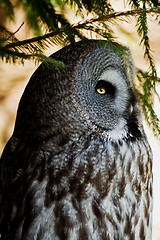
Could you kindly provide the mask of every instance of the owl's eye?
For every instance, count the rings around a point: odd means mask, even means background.
[[[102,80],[101,80],[97,82],[95,89],[98,94],[102,95],[107,94],[111,96],[112,97],[114,97],[115,93],[115,87],[110,83],[106,81]]]
[[[101,87],[96,90],[99,94],[105,94],[106,93],[106,89],[103,87]]]

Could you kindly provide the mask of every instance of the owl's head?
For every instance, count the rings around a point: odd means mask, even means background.
[[[64,63],[64,69],[57,70],[54,66],[47,67],[43,63],[35,72],[26,88],[21,100],[16,123],[15,134],[26,136],[31,135],[32,139],[39,138],[45,138],[48,136],[62,136],[63,139],[70,136],[76,136],[90,132],[95,132],[110,134],[119,132],[120,134],[128,131],[130,125],[131,119],[134,119],[134,123],[139,121],[139,111],[133,88],[132,82],[134,75],[134,68],[130,53],[128,49],[117,44],[96,40],[89,40],[87,41],[81,41],[70,45],[60,50],[51,56],[52,57]]]

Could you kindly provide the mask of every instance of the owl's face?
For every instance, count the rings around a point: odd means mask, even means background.
[[[127,126],[131,115],[136,123],[135,117],[139,117],[139,112],[136,116],[137,108],[137,102],[134,96],[132,81],[134,69],[132,60],[129,52],[126,48],[127,60],[122,54],[118,54],[113,48],[102,45],[100,41],[83,41],[67,46],[51,56],[56,59],[63,62],[66,68],[58,71],[54,66],[47,68],[43,63],[36,71],[28,84],[20,102],[15,129],[15,134],[20,137],[29,139],[29,141],[36,141],[41,138],[45,139],[49,137],[54,142],[53,138],[61,138],[61,140],[54,140],[62,143],[64,138],[69,139],[75,136],[88,133],[93,130],[100,132],[110,132],[115,129],[116,134]]]
[[[116,128],[120,129],[119,130],[125,126],[127,122],[127,117],[132,113],[133,107],[131,101],[133,90],[131,79],[131,75],[128,70],[129,66],[124,64],[124,59],[116,54],[111,50],[107,50],[104,48],[99,48],[86,55],[80,66],[76,75],[74,83],[74,87],[76,102],[80,105],[81,111],[89,120],[92,125],[107,131]]]

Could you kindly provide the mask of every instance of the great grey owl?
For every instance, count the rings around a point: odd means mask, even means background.
[[[108,240],[151,240],[152,204],[152,153],[142,126],[140,109],[136,97],[132,81],[134,77],[134,66],[129,51],[124,47],[119,49],[120,45],[100,40],[84,40],[65,47],[51,56],[55,59],[64,63],[64,69],[58,69],[53,66],[47,66],[43,63],[35,72],[29,82],[20,101],[14,132],[4,150],[0,163],[0,202],[1,206],[0,213],[0,225],[1,239],[6,240]]]

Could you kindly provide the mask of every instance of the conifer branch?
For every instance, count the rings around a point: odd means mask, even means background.
[[[75,32],[80,34],[78,35],[82,37],[82,36],[79,31],[80,30],[86,30],[95,31],[94,24],[94,23],[99,22],[110,21],[108,20],[113,21],[117,20],[117,18],[119,18],[118,20],[122,21],[126,20],[125,19],[121,17],[125,17],[138,15],[141,13],[160,13],[160,8],[158,9],[153,9],[147,9],[131,10],[123,12],[117,12],[109,14],[105,16],[100,16],[102,17],[88,19],[84,21],[79,22],[75,24],[67,26],[64,26],[49,33],[42,35],[44,36],[35,37],[33,38],[20,41],[7,44],[3,47],[8,48],[12,48],[21,46],[25,47],[25,44],[30,45],[28,44],[37,43],[43,50],[43,44],[46,39],[48,39],[50,40],[46,42],[51,45],[55,44],[62,43],[64,39],[66,36],[66,34],[75,30],[78,32]],[[98,33],[98,27],[97,29],[97,35]],[[58,35],[59,35],[59,37],[55,37]]]
[[[160,99],[156,90],[156,83],[160,83],[160,79],[157,76],[154,60],[153,58],[148,35],[148,22],[147,18],[148,14],[158,17],[160,16],[160,5],[158,1],[149,0],[145,1],[141,0],[128,0],[131,10],[119,12],[115,12],[109,0],[96,0],[92,1],[80,0],[55,0],[54,2],[51,0],[23,1],[17,0],[17,3],[24,6],[29,25],[35,32],[35,34],[39,36],[20,41],[14,36],[19,29],[13,33],[1,26],[0,27],[1,36],[0,39],[0,57],[7,62],[17,62],[23,64],[25,59],[34,60],[35,62],[39,61],[43,61],[54,64],[58,69],[62,64],[53,59],[47,57],[43,54],[44,50],[48,48],[52,45],[58,45],[56,44],[67,45],[81,39],[89,38],[87,33],[96,35],[108,40],[109,44],[114,40],[113,33],[111,25],[120,22],[129,22],[131,18],[135,18],[136,22],[137,32],[140,38],[140,44],[144,46],[144,57],[147,61],[149,65],[148,71],[144,72],[140,70],[137,71],[137,77],[140,87],[138,92],[144,114],[149,125],[152,126],[153,130],[156,134],[160,134],[160,127],[159,120],[154,110],[153,105],[154,101],[153,97],[153,93],[157,94],[159,101]],[[67,3],[69,7],[73,6],[77,13],[81,15],[82,21],[72,24],[71,24],[67,18],[64,10]],[[12,19],[14,18],[14,7],[11,0],[1,0],[8,16]],[[92,18],[84,20],[84,16],[89,13],[92,13]],[[47,33],[42,36],[42,26],[44,27]],[[116,51],[122,51],[119,46]],[[57,11],[57,5],[59,10]]]

